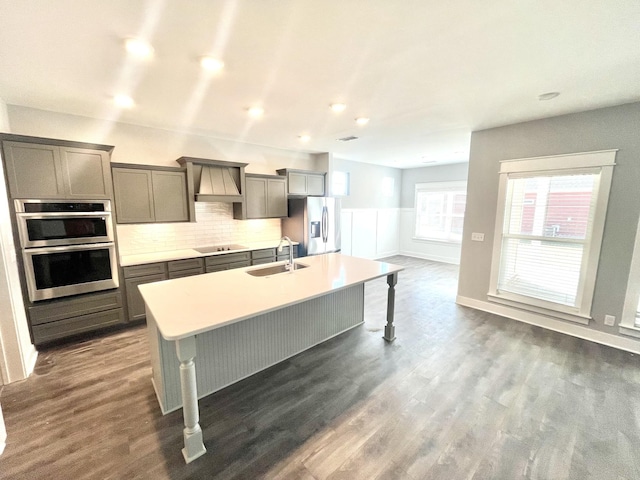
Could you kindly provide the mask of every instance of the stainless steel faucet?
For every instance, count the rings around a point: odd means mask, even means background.
[[[287,241],[289,245],[289,259],[287,264],[285,264],[285,268],[290,271],[294,271],[294,257],[293,255],[294,251],[292,242],[288,236],[283,236],[285,237],[282,237],[277,248],[278,252],[282,252],[283,242]]]

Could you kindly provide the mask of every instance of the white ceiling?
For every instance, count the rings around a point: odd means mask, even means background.
[[[231,0],[107,0],[0,0],[0,97],[5,103],[194,133],[293,150],[330,152],[341,158],[405,168],[433,160],[443,163],[467,161],[470,134],[473,130],[640,100],[640,4],[639,0]],[[125,37],[146,37],[156,49],[152,60],[142,61],[128,57],[122,45]],[[197,58],[208,53],[222,57],[226,68],[217,76],[204,75]],[[117,93],[129,93],[137,104],[130,110],[117,110],[110,100]],[[245,109],[256,104],[263,106],[266,112],[260,120],[250,120]],[[337,115],[328,108],[331,102],[346,102],[347,110]],[[538,95],[550,91],[562,92],[555,100],[538,101]],[[355,116],[370,116],[369,124],[361,128],[354,123]],[[360,139],[346,143],[335,140],[351,134]],[[313,138],[303,145],[298,137],[305,132]]]

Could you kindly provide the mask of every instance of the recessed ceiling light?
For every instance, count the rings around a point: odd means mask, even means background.
[[[330,107],[334,112],[338,113],[343,112],[346,108],[346,104],[340,103],[333,103],[335,104],[331,104]]]
[[[264,113],[264,109],[260,107],[252,107],[248,109],[248,113],[251,117],[256,118],[261,117]]]
[[[308,142],[311,138],[310,136],[306,134],[301,134],[303,135],[299,135],[298,137],[301,142]]]
[[[549,92],[538,95],[538,99],[541,101],[544,101],[553,99],[559,96],[561,94],[558,92]]]
[[[132,98],[126,95],[120,94],[119,95],[115,95],[113,100],[114,100],[115,105],[121,108],[132,108],[134,104],[134,102]]]
[[[202,68],[208,71],[215,72],[219,72],[224,67],[224,63],[220,60],[210,56],[202,56],[200,59],[200,64]]]
[[[135,38],[129,38],[125,40],[125,47],[128,52],[133,55],[140,58],[147,58],[151,57],[154,51],[153,47],[147,42],[143,40]]]
[[[370,119],[366,117],[359,117],[355,119],[355,120],[358,125],[366,125],[369,121]]]

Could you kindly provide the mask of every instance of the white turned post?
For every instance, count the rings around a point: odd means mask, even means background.
[[[176,341],[176,350],[178,358],[180,361],[180,374],[184,423],[185,427],[183,431],[184,441],[184,447],[182,451],[186,464],[192,461],[206,453],[206,449],[204,445],[202,433],[199,423],[199,415],[196,376],[195,365],[194,361],[196,354],[196,340],[194,336]]]

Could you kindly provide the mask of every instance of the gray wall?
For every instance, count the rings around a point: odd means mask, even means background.
[[[346,209],[367,208],[398,208],[400,205],[400,192],[402,185],[402,170],[395,168],[369,164],[335,158],[332,160],[333,170],[344,171],[350,173],[350,195],[342,198],[341,206]],[[390,177],[394,178],[394,189],[393,196],[387,198],[381,194],[382,184],[384,177]]]
[[[593,318],[590,328],[617,335],[618,327],[605,327],[602,320],[605,314],[615,315],[618,322],[622,313],[636,231],[640,212],[640,102],[528,122],[476,132],[472,133],[468,181],[468,194],[462,248],[458,295],[486,302],[489,283],[497,200],[499,160],[611,149],[618,149],[614,171],[592,309]],[[471,242],[470,237],[472,231],[485,233],[485,242]]]
[[[426,167],[407,169],[403,170],[402,179],[401,200],[399,205],[403,208],[414,208],[415,204],[415,184],[420,183],[458,181],[467,181],[468,163],[456,163],[458,164],[437,165]]]

